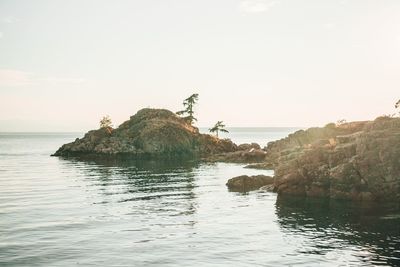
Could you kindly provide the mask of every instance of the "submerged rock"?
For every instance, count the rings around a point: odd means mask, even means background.
[[[269,176],[261,175],[251,176],[243,175],[241,176],[235,177],[228,180],[226,184],[228,188],[230,191],[241,192],[245,192],[259,189],[264,186],[268,185],[272,185],[274,182],[274,178]]]
[[[82,138],[70,143],[64,145],[55,152],[54,156],[106,155],[110,156],[121,155],[127,155],[138,158],[155,157],[178,157],[183,156],[200,157],[204,157],[216,154],[236,151],[238,146],[228,139],[219,139],[210,135],[204,134],[200,134],[198,129],[185,121],[174,113],[164,109],[151,109],[147,108],[139,111],[127,121],[123,122],[117,129],[106,128],[90,131]]]

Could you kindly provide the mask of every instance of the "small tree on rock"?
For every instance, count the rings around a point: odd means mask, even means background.
[[[194,116],[194,109],[193,111],[194,105],[198,100],[199,95],[197,94],[192,94],[191,96],[184,100],[183,104],[185,109],[181,111],[176,112],[177,115],[188,115],[183,118],[187,121],[187,122],[191,124],[195,121],[197,121],[197,120]]]
[[[395,105],[396,110],[397,109],[400,108],[400,100],[398,100]]]
[[[217,138],[218,137],[218,133],[221,132],[223,132],[228,133],[229,131],[225,129],[225,124],[224,126],[223,121],[218,121],[213,127],[208,130],[212,133],[216,133]]]
[[[112,121],[109,115],[106,115],[105,117],[104,115],[100,121],[100,128],[112,128],[113,124],[112,126]]]

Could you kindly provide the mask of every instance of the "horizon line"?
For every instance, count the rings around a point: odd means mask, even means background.
[[[282,129],[286,128],[287,129],[292,129],[294,128],[303,129],[315,127],[319,127],[317,126],[308,127],[294,126],[233,126],[231,127],[226,127],[226,129],[251,129],[249,128],[258,129],[264,129],[269,128]],[[24,133],[82,133],[87,132],[87,130],[75,131],[1,131],[0,129],[0,134]],[[199,129],[209,128],[209,126],[200,126]],[[88,131],[94,130],[98,130],[96,129],[92,129]]]

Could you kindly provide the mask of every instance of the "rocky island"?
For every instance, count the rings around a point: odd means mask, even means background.
[[[86,156],[90,155],[95,156],[127,156],[140,159],[159,157],[168,158],[175,157],[190,157],[201,158],[222,153],[233,152],[238,151],[238,146],[228,139],[220,139],[211,135],[199,133],[199,129],[169,110],[145,108],[139,111],[128,120],[121,124],[118,128],[104,127],[97,130],[88,131],[82,139],[77,139],[73,142],[64,145],[55,152],[54,156]]]

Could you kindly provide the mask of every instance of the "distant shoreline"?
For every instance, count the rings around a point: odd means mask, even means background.
[[[269,130],[277,130],[275,131],[282,130],[297,130],[309,128],[311,127],[296,127],[298,126],[290,127],[277,127],[273,126],[271,127],[226,127],[226,129],[231,130],[237,131],[244,130],[258,130],[261,132],[268,129]],[[82,131],[0,131],[0,134],[81,134],[86,132],[88,132],[84,130]],[[199,127],[199,130],[202,131],[208,132],[208,127]]]

